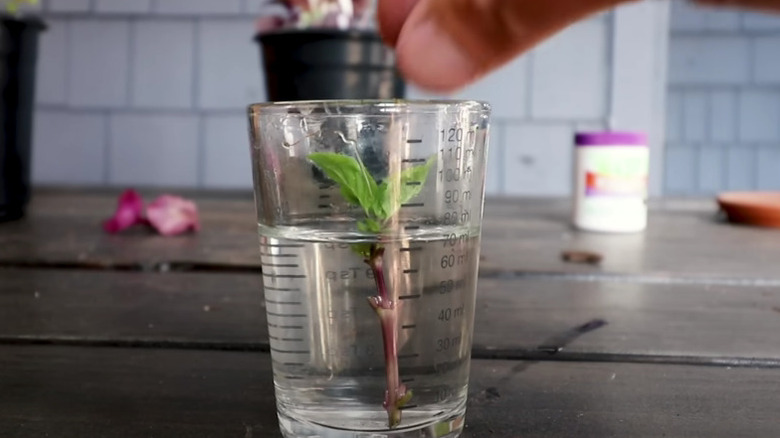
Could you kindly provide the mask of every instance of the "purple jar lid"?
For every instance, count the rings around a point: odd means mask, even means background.
[[[642,132],[614,131],[606,131],[602,132],[587,132],[577,133],[575,137],[576,146],[647,146],[647,135]]]

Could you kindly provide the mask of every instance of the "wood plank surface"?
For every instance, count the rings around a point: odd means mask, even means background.
[[[527,199],[488,199],[485,210],[481,275],[492,276],[507,273],[565,273],[595,275],[628,275],[655,278],[682,277],[708,281],[738,278],[780,283],[780,271],[774,262],[780,259],[780,231],[729,225],[716,220],[716,205],[707,201],[658,201],[653,203],[649,229],[644,233],[625,235],[608,235],[574,231],[568,224],[569,203],[563,200]],[[144,269],[175,269],[193,267],[234,267],[259,269],[259,258],[251,193],[193,194],[200,208],[203,228],[199,234],[169,238],[160,237],[141,230],[114,236],[103,234],[100,222],[112,213],[116,200],[116,193],[44,191],[36,194],[26,220],[0,225],[0,264],[32,263]],[[604,257],[600,266],[567,263],[561,260],[561,253],[568,250],[594,251]]]
[[[699,358],[701,362],[744,361],[780,365],[780,288],[755,286],[633,283],[614,281],[585,281],[560,278],[519,278],[511,279],[480,279],[477,301],[474,346],[475,357],[536,357],[558,347],[561,355],[593,355],[591,359],[618,360],[654,360],[650,358],[614,357],[650,355],[680,361]],[[267,350],[268,335],[260,275],[250,274],[109,272],[58,270],[0,269],[0,342],[40,342],[124,344],[138,343],[196,347]]]
[[[0,435],[15,438],[54,436],[62,438],[93,436],[127,438],[160,436],[193,437],[278,437],[269,355],[261,353],[216,352],[99,348],[2,346],[0,350]],[[472,365],[470,397],[465,437],[542,437],[705,436],[710,437],[775,436],[780,427],[776,401],[780,386],[780,370],[636,364],[488,361],[475,360]]]

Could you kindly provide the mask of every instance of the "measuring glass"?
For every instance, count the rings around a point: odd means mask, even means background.
[[[249,107],[251,149],[263,279],[278,415],[284,437],[412,438],[460,436],[465,416],[478,270],[490,110],[487,104],[470,101],[317,101],[259,104]]]

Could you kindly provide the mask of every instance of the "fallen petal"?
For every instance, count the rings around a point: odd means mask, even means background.
[[[164,195],[159,197],[147,207],[147,217],[150,224],[161,234],[165,236],[174,236],[191,230],[196,231],[200,229],[197,208],[194,202],[185,199],[180,197],[168,195]]]
[[[143,201],[140,195],[132,189],[127,189],[119,197],[117,209],[112,217],[102,223],[105,231],[112,234],[120,232],[138,223],[144,222],[143,214]]]

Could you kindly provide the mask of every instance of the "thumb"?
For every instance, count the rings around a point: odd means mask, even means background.
[[[399,67],[408,80],[426,89],[437,92],[451,92],[472,82],[527,50],[542,40],[572,23],[600,10],[622,3],[627,0],[421,0],[412,10],[399,35],[396,50]]]

